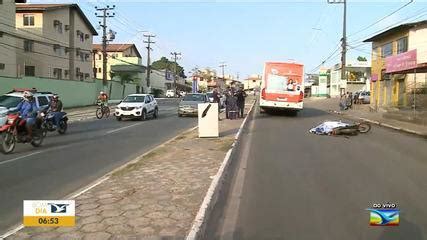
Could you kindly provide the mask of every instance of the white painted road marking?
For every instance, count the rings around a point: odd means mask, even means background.
[[[25,158],[38,154],[42,153],[44,151],[36,151],[38,152],[34,152],[30,154],[22,156],[8,160],[0,162],[0,165],[12,162]]]
[[[141,123],[137,123],[127,126],[112,130],[108,131],[107,134],[115,133],[116,132],[129,128],[142,124],[142,121]]]

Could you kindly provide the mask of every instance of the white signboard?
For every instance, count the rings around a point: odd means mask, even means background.
[[[207,137],[219,137],[219,123],[218,118],[219,114],[218,109],[218,103],[200,103],[202,104],[198,104],[198,124],[199,136],[200,138]]]

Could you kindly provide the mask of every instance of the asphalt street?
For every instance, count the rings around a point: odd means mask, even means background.
[[[61,199],[87,185],[115,168],[120,166],[185,130],[196,125],[197,118],[177,118],[177,100],[168,100],[159,102],[159,118],[145,121],[129,120],[118,122],[113,118],[98,120],[92,120],[70,123],[67,135],[58,135],[58,133],[49,133],[42,147],[34,148],[28,144],[18,144],[14,154],[8,155],[0,154],[0,235],[13,225],[20,223],[22,219],[22,212],[23,200]]]
[[[326,120],[340,119],[316,108],[316,104],[308,103],[303,111],[296,116],[255,114],[254,119],[244,133],[239,155],[234,159],[237,163],[229,189],[214,211],[214,216],[209,221],[206,239],[242,239],[246,240],[273,239],[299,240],[364,239],[374,240],[405,239],[418,240],[427,238],[427,143],[424,139],[380,127],[374,126],[370,133],[349,137],[320,136],[309,133],[309,129]],[[400,227],[369,226],[369,209],[375,203],[388,203],[396,203],[400,211]]]

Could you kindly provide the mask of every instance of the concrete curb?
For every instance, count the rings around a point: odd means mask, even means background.
[[[186,240],[195,240],[199,239],[204,236],[204,233],[206,229],[206,224],[219,198],[219,194],[224,183],[224,179],[227,171],[230,165],[232,156],[235,154],[235,150],[238,145],[240,138],[242,130],[246,125],[248,118],[252,112],[256,102],[255,99],[253,103],[234,138],[234,141],[231,148],[227,152],[221,165],[217,173],[213,179],[209,188],[207,192],[196,216],[190,229],[190,231],[187,235]]]
[[[427,133],[424,133],[408,129],[395,126],[385,123],[380,122],[373,120],[348,114],[344,113],[339,114],[339,113],[331,111],[328,112],[345,117],[352,119],[360,120],[364,121],[383,127],[406,133],[418,136],[427,139]]]
[[[179,137],[183,135],[193,131],[199,127],[197,126],[188,129],[183,131],[175,136],[164,142],[154,147],[143,154],[128,162],[123,165],[116,168],[107,173],[96,180],[77,190],[70,194],[66,195],[63,199],[74,199],[102,183],[109,179],[113,174],[125,168],[131,164],[133,164],[141,160],[145,156],[175,140]],[[13,227],[8,231],[0,235],[0,240],[2,240],[14,234],[24,228],[23,224],[18,224]]]

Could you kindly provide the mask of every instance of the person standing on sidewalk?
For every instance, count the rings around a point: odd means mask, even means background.
[[[238,114],[240,118],[242,118],[244,117],[245,99],[247,96],[245,92],[240,88],[237,92],[236,97],[238,110]]]
[[[350,109],[352,109],[353,101],[353,97],[352,92],[350,92],[347,97],[347,107]]]
[[[218,105],[218,120],[221,120],[220,115],[219,117],[221,107],[220,104],[221,106],[220,100],[220,96],[217,89],[214,89],[213,94],[213,103],[217,103]]]

